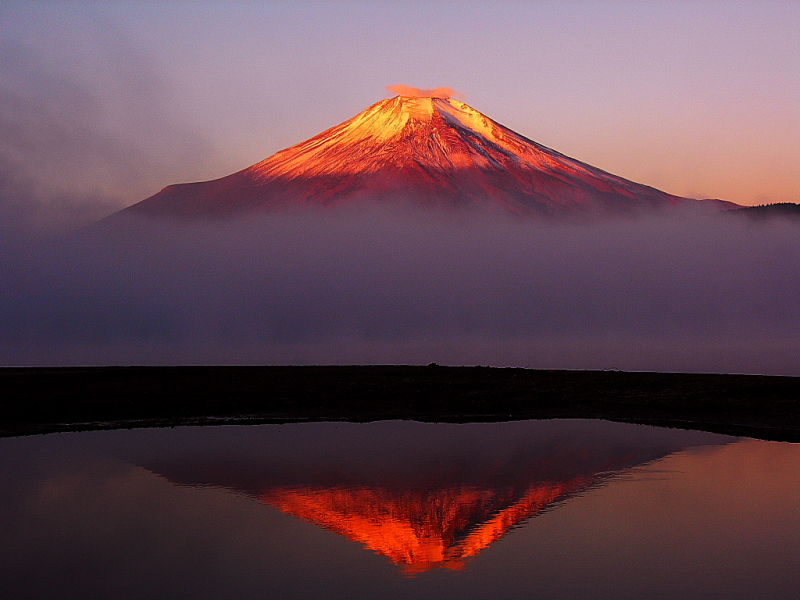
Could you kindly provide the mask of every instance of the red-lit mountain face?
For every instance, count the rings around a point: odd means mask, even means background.
[[[684,199],[613,175],[563,155],[515,133],[463,103],[452,98],[399,96],[377,103],[351,119],[293,147],[281,151],[258,164],[218,180],[168,186],[155,195],[127,209],[135,213],[196,218],[299,207],[335,206],[358,201],[404,201],[435,206],[481,206],[504,209],[518,215],[610,214],[681,205],[707,205],[720,207],[729,203]]]

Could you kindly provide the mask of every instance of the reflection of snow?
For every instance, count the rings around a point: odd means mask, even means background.
[[[260,495],[261,500],[283,511],[345,536],[386,557],[410,574],[420,573],[435,567],[462,568],[464,559],[473,556],[509,532],[513,527],[540,512],[549,505],[586,486],[590,479],[577,477],[567,482],[544,482],[531,485],[520,494],[513,489],[478,489],[466,487],[431,490],[407,490],[399,492],[377,487],[287,488],[272,488]]]

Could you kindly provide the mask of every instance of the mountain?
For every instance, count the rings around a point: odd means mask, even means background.
[[[495,122],[468,105],[436,90],[425,91],[395,86],[405,94],[378,102],[349,120],[236,173],[212,181],[172,185],[125,210],[139,214],[193,218],[221,216],[305,206],[331,206],[360,201],[403,201],[438,206],[483,206],[501,208],[518,215],[568,215],[618,213],[682,205],[705,205],[717,208],[733,208],[737,205],[715,200],[702,201],[679,197],[618,177],[547,148]]]

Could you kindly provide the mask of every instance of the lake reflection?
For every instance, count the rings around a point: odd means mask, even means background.
[[[0,577],[9,598],[209,598],[232,597],[275,598],[789,598],[800,583],[796,570],[800,519],[800,446],[745,440],[711,434],[591,421],[538,421],[494,424],[449,425],[390,422],[367,424],[311,424],[98,432],[0,440],[0,524],[4,541]]]

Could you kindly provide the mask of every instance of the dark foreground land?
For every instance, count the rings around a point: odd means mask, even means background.
[[[428,366],[165,367],[0,368],[0,436],[94,429],[236,423],[264,423],[335,420],[362,421],[389,419],[454,422],[557,418],[596,418],[703,430],[777,440],[800,442],[800,378],[741,375],[642,373],[593,371],[553,371],[507,368],[471,367]]]

